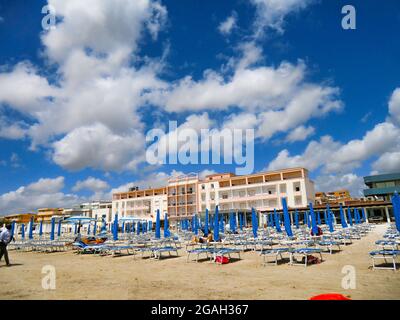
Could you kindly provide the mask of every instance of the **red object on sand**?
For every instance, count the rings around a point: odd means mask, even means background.
[[[350,300],[352,299],[348,298],[341,294],[333,293],[329,293],[327,294],[323,294],[311,297],[310,300]]]

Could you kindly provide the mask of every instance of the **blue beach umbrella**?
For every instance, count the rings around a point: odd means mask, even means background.
[[[89,227],[91,227],[89,223],[87,230],[87,235],[90,235],[91,228]]]
[[[400,232],[400,197],[398,193],[396,192],[395,192],[391,199],[392,204],[393,208],[393,212],[395,220],[396,229]]]
[[[225,225],[224,218],[221,214],[220,221],[220,232],[223,233],[224,233],[225,229],[224,231],[224,228]]]
[[[321,222],[320,212],[318,212],[320,211],[316,212],[317,220],[317,224],[319,225],[323,224]]]
[[[199,235],[198,234],[199,220],[195,214],[194,217],[194,229],[193,231],[195,235]]]
[[[342,228],[347,228],[348,226],[345,219],[345,215],[341,204],[340,207],[340,215]]]
[[[151,221],[149,221],[148,224],[149,231],[152,232],[153,222]]]
[[[103,232],[107,230],[107,225],[104,217],[102,217],[102,223],[101,232]]]
[[[294,221],[295,219],[295,225],[298,230],[299,228],[299,214],[296,208],[295,212],[295,216]]]
[[[61,237],[61,225],[62,221],[61,218],[58,222],[58,226],[57,235],[59,237]]]
[[[125,221],[123,221],[122,224],[122,233],[125,233]]]
[[[75,224],[74,227],[74,234],[77,234],[77,224]]]
[[[136,232],[138,236],[141,232],[141,225],[140,221],[137,221],[136,226]]]
[[[229,228],[231,232],[235,232],[232,230],[234,229],[233,222],[233,215],[230,211],[229,216]]]
[[[291,228],[291,224],[290,217],[287,205],[286,199],[284,198],[281,199],[282,203],[283,210],[284,222],[285,230],[288,237],[292,237],[293,235],[292,229]]]
[[[53,218],[55,217],[51,218],[51,229],[50,236],[50,240],[54,240],[55,232],[55,218]]]
[[[161,235],[161,231],[160,214],[160,210],[157,209],[156,224],[156,239],[160,239]]]
[[[318,233],[318,227],[315,212],[314,212],[312,203],[310,201],[309,205],[310,213],[311,223],[311,227],[313,235],[317,235]]]
[[[366,218],[365,209],[363,208],[361,209],[362,217],[362,222],[366,222]]]
[[[96,219],[94,223],[93,234],[95,237],[97,230],[97,216],[96,214]]]
[[[205,216],[204,231],[204,235],[207,236],[208,236],[209,230],[209,212],[207,208],[206,208],[205,212]]]
[[[311,216],[311,213],[309,212],[307,212],[307,224],[308,228],[312,228],[312,224],[311,221],[312,223],[311,218],[312,220]]]
[[[118,240],[118,215],[116,212],[113,225],[113,240],[116,241]]]
[[[43,233],[43,220],[40,221],[39,230],[39,236],[41,237]]]
[[[254,208],[250,209],[252,210],[252,229],[254,238],[257,238],[258,225],[258,221],[256,212]]]
[[[274,207],[274,215],[275,225],[277,232],[280,232],[278,233],[282,232],[280,225],[279,218],[276,210]]]
[[[31,216],[29,226],[29,233],[28,237],[29,239],[33,239],[33,228],[34,220],[33,216]]]
[[[21,237],[24,241],[25,237],[25,224],[22,224],[21,227]]]
[[[164,226],[164,238],[170,237],[170,235],[169,226],[167,213],[165,213]]]
[[[238,218],[239,216],[239,227],[242,232],[243,228],[243,214],[241,213],[240,212]]]
[[[16,222],[14,221],[12,221],[11,234],[11,240],[14,236]]]
[[[213,238],[214,236],[214,241],[218,241],[219,239],[219,214],[218,204],[215,209],[214,220],[214,233]]]
[[[324,217],[325,225],[328,225],[328,219],[327,212],[328,211],[324,210]]]
[[[353,221],[351,213],[351,210],[349,206],[347,209],[348,220],[348,224],[349,222],[350,226],[353,226]]]
[[[328,224],[330,232],[333,232],[334,230],[333,223],[333,219],[331,211],[329,205],[327,205],[327,212]]]
[[[361,223],[361,220],[358,208],[355,208],[355,215],[356,223],[359,224]]]

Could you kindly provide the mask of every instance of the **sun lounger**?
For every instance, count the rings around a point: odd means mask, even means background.
[[[396,270],[396,260],[399,255],[400,257],[400,250],[374,250],[369,253],[369,254],[372,259],[373,270],[374,269],[383,269]],[[375,259],[383,259],[387,264],[387,259],[391,260],[393,267],[377,267],[375,263]]]
[[[339,251],[341,250],[340,246],[340,242],[339,241],[329,240],[323,240],[317,243],[320,247],[324,247],[331,255],[333,251],[333,247],[336,247],[337,249],[337,251]]]
[[[178,248],[175,246],[165,246],[163,247],[159,247],[154,249],[153,252],[153,257],[158,260],[161,259],[163,253],[169,252],[168,253],[170,257],[172,252],[176,253],[176,256],[178,256]]]
[[[376,245],[381,247],[382,250],[398,250],[399,243],[398,243],[394,240],[385,240],[381,239],[383,240],[377,240],[375,243]]]
[[[263,265],[266,266],[267,264],[274,263],[276,266],[278,263],[278,258],[279,256],[280,260],[283,260],[282,253],[288,253],[290,250],[290,248],[276,248],[272,249],[269,249],[261,251],[260,255],[264,256],[263,257]],[[267,257],[271,257],[274,258],[274,261],[270,262],[267,261]]]
[[[312,248],[306,247],[308,248],[297,248],[290,251],[290,265],[302,265],[306,267],[307,267],[308,260],[308,256],[314,254],[318,254],[320,257],[321,262],[323,261],[322,254],[322,250],[317,248]],[[299,256],[304,259],[304,263],[298,263],[297,257]]]
[[[238,255],[238,259],[241,259],[240,252],[241,250],[234,248],[222,248],[224,249],[219,249],[215,250],[214,256],[214,260],[218,265],[218,263],[215,258],[217,256],[228,257],[230,260],[232,254],[236,254]],[[223,262],[219,263],[222,264],[222,263]]]

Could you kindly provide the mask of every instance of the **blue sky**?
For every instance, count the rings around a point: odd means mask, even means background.
[[[164,128],[170,120],[178,120],[178,125],[221,130],[226,127],[255,129],[255,171],[301,166],[308,168],[318,190],[349,188],[356,197],[363,186],[362,177],[367,174],[400,171],[400,78],[400,44],[397,37],[400,24],[400,4],[396,1],[353,1],[293,0],[280,3],[272,0],[202,1],[114,1],[68,1],[48,0],[58,14],[55,29],[43,31],[41,9],[48,1],[0,1],[0,202],[0,214],[34,209],[41,206],[68,206],[90,199],[109,198],[113,190],[123,190],[133,183],[144,187],[161,185],[172,175],[194,171],[203,173],[234,171],[234,165],[149,165],[144,158],[146,132],[153,128]],[[341,28],[342,6],[352,4],[356,10],[356,31]]]

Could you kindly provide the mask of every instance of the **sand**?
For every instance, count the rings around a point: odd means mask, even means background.
[[[242,255],[242,260],[225,265],[217,265],[209,262],[187,263],[184,250],[180,251],[180,257],[164,259],[159,261],[130,256],[114,257],[108,256],[102,257],[95,255],[78,255],[72,252],[44,253],[10,251],[9,254],[13,267],[5,267],[2,260],[0,264],[0,299],[306,299],[318,294],[332,292],[344,294],[353,299],[400,299],[400,272],[387,270],[371,270],[371,260],[367,252],[375,248],[374,241],[381,238],[386,226],[381,224],[365,237],[349,246],[343,247],[341,252],[332,255],[324,254],[325,261],[321,264],[307,267],[291,266],[286,263],[276,266],[261,266],[262,259],[256,252],[247,252]],[[56,272],[56,290],[46,290],[42,288],[42,268],[46,265],[54,265]],[[342,268],[347,265],[355,266],[356,273],[356,289],[342,289]]]

